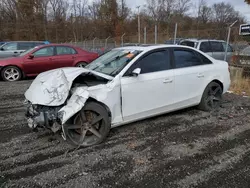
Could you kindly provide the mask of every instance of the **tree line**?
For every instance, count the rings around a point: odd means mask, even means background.
[[[140,13],[141,27],[141,33],[143,33],[143,28],[147,26],[147,33],[154,33],[154,26],[157,25],[159,33],[165,33],[171,36],[174,31],[174,26],[177,22],[180,31],[195,31],[197,36],[202,35],[197,31],[204,30],[215,30],[215,34],[217,38],[225,37],[226,32],[225,28],[238,19],[238,24],[245,22],[245,17],[235,10],[231,4],[223,2],[213,4],[209,6],[206,0],[200,0],[196,4],[191,0],[147,0],[145,5],[140,6],[139,12],[135,7],[129,7],[125,0],[95,0],[93,1],[82,0],[0,0],[0,40],[48,40],[54,42],[80,41],[93,39],[95,37],[102,39],[109,37],[115,37],[118,41],[124,32],[128,36],[138,35],[137,18]]]

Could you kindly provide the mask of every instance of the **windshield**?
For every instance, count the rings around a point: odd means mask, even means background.
[[[104,54],[98,58],[96,59],[88,65],[85,68],[96,71],[102,73],[112,76],[116,76],[130,61],[140,53],[141,53],[141,51],[135,50],[114,49]]]
[[[33,51],[33,50],[37,48],[38,47],[33,47],[35,48],[32,48],[23,52],[19,55],[21,57],[26,55]]]

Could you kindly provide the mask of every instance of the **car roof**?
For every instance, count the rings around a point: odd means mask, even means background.
[[[196,39],[193,38],[189,39],[185,39],[181,41],[185,41],[196,42],[200,42],[211,41],[224,42],[226,41],[222,40],[210,39]]]
[[[4,43],[8,43],[17,42],[19,43],[20,42],[30,43],[34,42],[45,43],[47,41],[7,41]]]
[[[156,44],[156,45],[140,46],[134,46],[118,47],[113,49],[129,50],[147,51],[153,50],[156,49],[166,48],[173,47],[180,47],[190,49],[194,49],[194,48],[187,46],[182,45],[166,44]]]
[[[63,46],[76,48],[80,48],[80,47],[69,44],[59,44],[53,43],[55,44],[52,43],[48,44],[47,44],[36,46],[40,48],[44,47],[57,46]]]

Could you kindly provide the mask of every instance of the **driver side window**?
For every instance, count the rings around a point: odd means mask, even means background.
[[[40,57],[53,56],[54,54],[54,47],[47,47],[40,49],[33,53],[34,57]]]
[[[171,69],[171,67],[169,57],[169,51],[165,50],[163,50],[159,51],[153,52],[144,57],[133,65],[131,67],[130,71],[132,72],[134,69],[139,68],[141,69],[141,74],[143,74],[155,72],[167,70]]]

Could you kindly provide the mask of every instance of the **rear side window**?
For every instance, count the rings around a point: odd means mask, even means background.
[[[22,42],[18,44],[19,48],[19,50],[26,50],[30,49],[34,47],[34,44],[30,42]]]
[[[76,54],[76,52],[73,48],[64,46],[57,46],[56,49],[57,55],[69,55]]]
[[[212,52],[210,45],[210,43],[208,42],[201,42],[200,46],[200,50],[203,52],[207,53],[208,52]]]
[[[201,60],[196,54],[194,51],[183,49],[176,49],[174,50],[175,66],[177,68],[182,68],[194,66],[200,65],[204,64],[201,61]]]
[[[222,42],[210,41],[210,44],[213,52],[224,52],[224,48],[223,47]]]
[[[131,68],[132,72],[135,68],[141,68],[141,74],[143,74],[155,72],[167,70],[171,69],[171,67],[169,59],[169,52],[165,50],[161,50],[163,51],[159,51],[153,52],[148,55],[144,57],[140,60],[133,66]]]
[[[184,41],[179,44],[181,45],[192,47],[195,47],[195,45],[196,47],[195,42],[189,41]]]
[[[204,65],[211,64],[213,63],[206,57],[200,53],[197,52],[197,54],[200,58],[202,61],[203,66]]]

